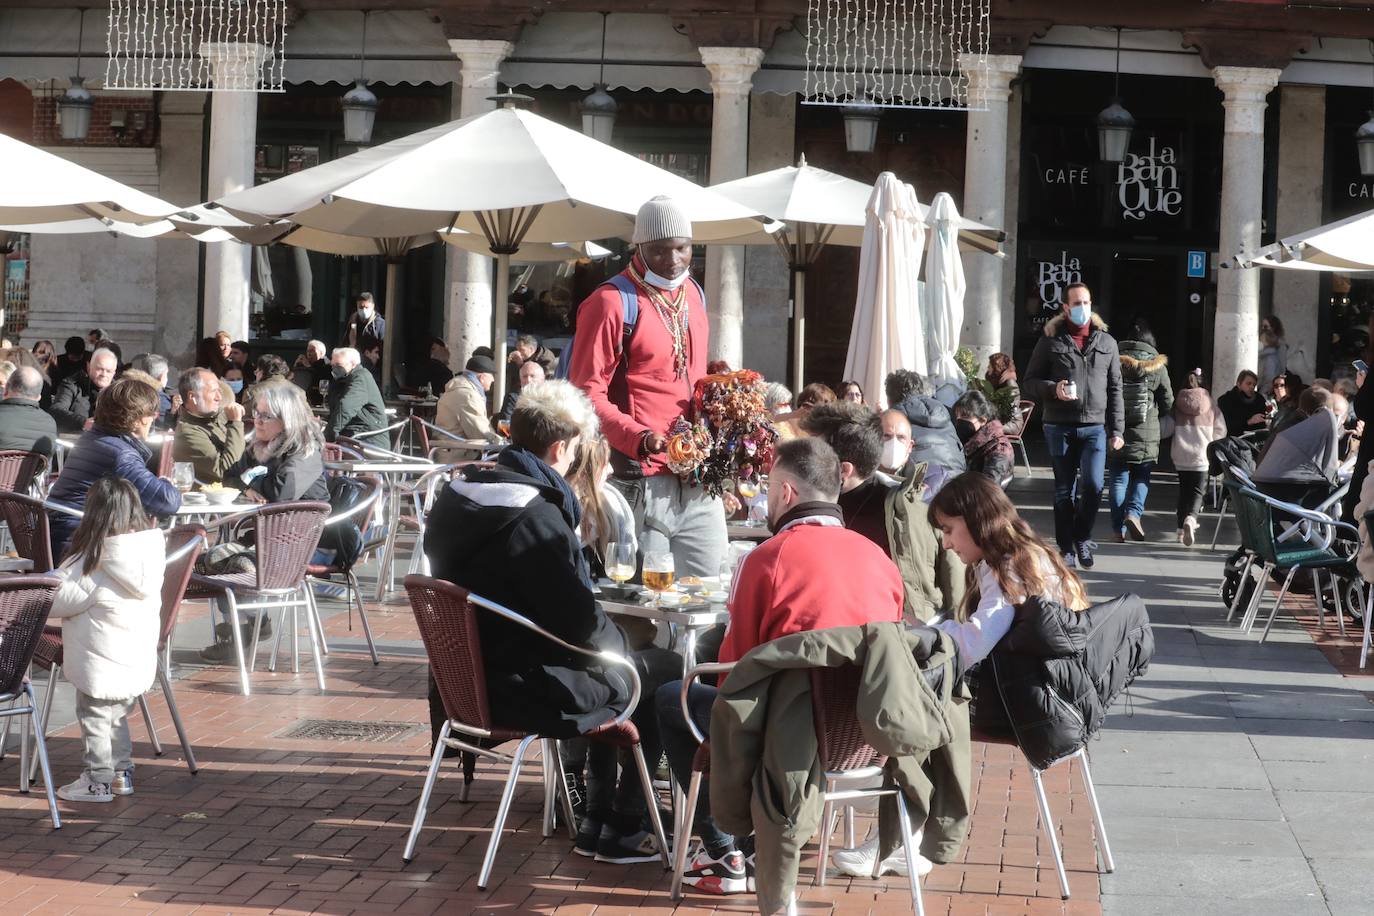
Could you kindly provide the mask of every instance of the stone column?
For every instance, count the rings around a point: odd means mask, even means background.
[[[971,55],[961,55],[961,66],[966,68],[970,80],[969,99],[985,98],[986,111],[968,111],[963,216],[1005,230],[1007,214],[1008,184],[1008,126],[1010,111],[1011,83],[1020,71],[1021,55],[987,55],[986,72],[974,63],[979,59]],[[1012,313],[1004,283],[1004,264],[999,260],[985,253],[967,252],[963,255],[966,280],[965,317],[960,342],[972,349],[980,364],[1002,347],[1004,338],[1010,340]]]
[[[752,77],[763,60],[764,51],[758,48],[708,47],[699,48],[703,63],[711,74],[713,109],[709,182],[713,185],[743,177],[748,173],[749,111]],[[707,276],[706,289],[711,327],[710,358],[725,360],[733,370],[743,365],[743,306],[744,254],[742,246],[709,246],[707,250]]]
[[[745,246],[744,300],[748,303],[749,314],[743,340],[744,354],[743,365],[760,372],[769,380],[786,380],[788,371],[789,297],[790,272],[785,259],[775,244]],[[795,164],[796,96],[792,94],[758,93],[750,97],[748,172],[755,174]]]
[[[492,345],[492,284],[493,258],[469,253],[453,246],[447,246],[446,265],[448,299],[445,315],[444,336],[453,358],[451,368],[459,370],[475,347]],[[506,40],[449,39],[449,47],[461,64],[461,75],[452,98],[451,116],[455,119],[463,119],[494,109],[495,105],[486,99],[498,92],[499,69],[503,60],[513,52],[514,44]]]
[[[1252,253],[1259,248],[1261,235],[1264,153],[1264,114],[1267,94],[1276,86],[1281,70],[1270,68],[1219,66],[1213,68],[1214,81],[1224,94],[1224,136],[1221,205],[1220,250],[1222,258],[1229,259],[1239,253]],[[1214,331],[1212,388],[1215,393],[1229,390],[1240,370],[1257,368],[1260,277],[1258,270],[1222,269],[1219,273]]]
[[[257,91],[219,91],[212,92],[210,142],[208,165],[207,198],[213,200],[253,184],[257,109]],[[246,339],[248,334],[251,246],[227,242],[207,246],[205,257],[203,324],[203,337],[225,329],[234,339]],[[258,43],[203,43],[199,53],[211,63],[214,87],[236,85],[243,73],[261,66],[269,51]]]
[[[1281,99],[1279,117],[1278,188],[1276,202],[1276,239],[1318,226],[1323,222],[1324,142],[1326,123],[1326,87],[1285,84],[1280,87]],[[1315,376],[1318,342],[1317,308],[1320,292],[1320,273],[1296,270],[1272,270],[1273,311],[1284,324],[1289,351],[1288,367],[1307,380]]]
[[[157,241],[157,282],[155,304],[156,319],[152,342],[153,351],[167,356],[180,365],[191,365],[197,338],[197,311],[189,307],[199,297],[201,242],[185,239],[163,239]],[[202,199],[202,165],[206,92],[166,92],[159,99],[159,132],[161,140],[158,161],[160,195],[166,200],[184,204]]]

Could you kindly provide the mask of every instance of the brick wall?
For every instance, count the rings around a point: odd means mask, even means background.
[[[24,84],[14,80],[6,79],[0,81],[0,132],[25,142],[32,142],[34,113],[32,93]]]
[[[117,95],[96,95],[88,135],[85,141],[63,141],[56,119],[56,96],[43,94],[33,97],[32,114],[32,143],[42,146],[109,146],[154,147],[157,141],[157,127],[152,98],[124,98]],[[121,138],[110,126],[111,113],[115,110],[124,110],[126,128]],[[145,126],[141,132],[132,129],[134,112],[144,112]]]

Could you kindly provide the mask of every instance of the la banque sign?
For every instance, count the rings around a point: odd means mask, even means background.
[[[1125,160],[1118,164],[1115,183],[1117,201],[1124,219],[1142,221],[1152,214],[1178,216],[1183,210],[1183,193],[1180,187],[1177,153],[1174,147],[1158,145],[1157,137],[1151,135],[1146,152],[1128,153]],[[1085,164],[1043,168],[1042,182],[1048,185],[1089,186],[1091,168]]]

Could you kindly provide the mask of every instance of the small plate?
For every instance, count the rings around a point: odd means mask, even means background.
[[[208,500],[202,493],[193,492],[182,493],[182,505],[201,506],[208,504]]]
[[[722,605],[728,600],[728,593],[726,590],[717,588],[707,588],[700,592],[698,597],[714,605]]]

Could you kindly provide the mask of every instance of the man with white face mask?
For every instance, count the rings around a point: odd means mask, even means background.
[[[634,512],[643,551],[673,553],[677,575],[715,576],[727,545],[721,500],[681,480],[668,469],[665,451],[669,427],[676,418],[688,412],[695,382],[705,375],[709,332],[704,293],[690,274],[693,229],[685,213],[668,197],[656,197],[640,207],[631,241],[638,247],[625,270],[597,288],[579,307],[568,378],[589,396],[612,450],[613,485],[621,491]]]
[[[358,295],[356,313],[351,317],[348,329],[348,346],[361,352],[369,349],[373,346],[380,346],[385,338],[385,319],[377,312],[373,295],[369,292],[363,292]]]

